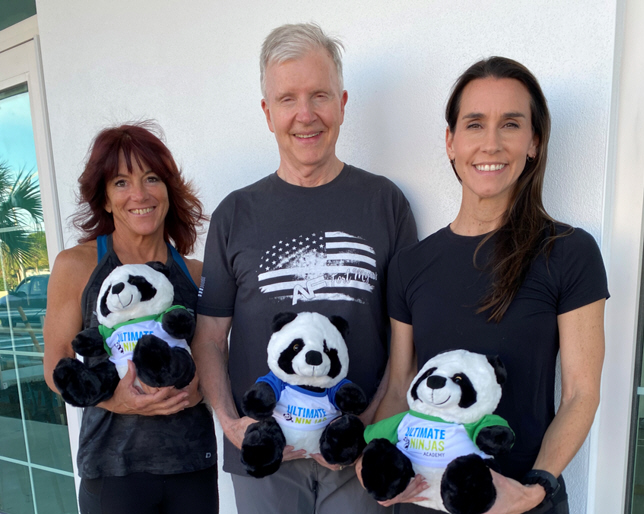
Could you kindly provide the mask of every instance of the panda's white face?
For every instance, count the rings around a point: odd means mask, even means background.
[[[268,365],[272,372],[283,381],[292,385],[326,388],[332,387],[341,381],[347,374],[349,361],[347,348],[343,338],[339,331],[326,316],[308,312],[298,314],[296,318],[274,333],[268,343]]]
[[[144,264],[126,265],[115,268],[104,281],[99,292],[97,308],[97,316],[99,323],[111,328],[120,323],[144,316],[162,313],[172,305],[174,294],[173,286],[165,275]]]
[[[486,356],[462,350],[456,350],[437,355],[426,363],[414,379],[407,394],[407,398],[410,409],[421,413],[438,417],[450,422],[463,423],[470,423],[478,420],[487,414],[493,413],[501,399],[501,386],[497,381],[496,373]]]

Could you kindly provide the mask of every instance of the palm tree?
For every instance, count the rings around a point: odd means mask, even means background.
[[[40,224],[43,220],[42,206],[40,196],[40,190],[36,173],[23,170],[14,173],[5,162],[0,162],[0,249],[3,255],[3,259],[8,267],[17,271],[19,280],[25,279],[25,262],[35,257],[37,253],[36,240],[28,236],[34,230],[29,230],[29,225]]]

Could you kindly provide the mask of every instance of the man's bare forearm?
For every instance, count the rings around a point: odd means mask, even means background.
[[[213,408],[225,432],[230,421],[240,418],[233,400],[230,380],[227,367],[228,361],[228,334],[231,323],[231,318],[214,318],[199,315],[198,318],[197,329],[191,347],[192,352],[200,379],[200,387],[205,397]]]

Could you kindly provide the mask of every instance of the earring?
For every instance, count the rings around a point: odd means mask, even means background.
[[[534,161],[536,156],[533,156],[527,155],[526,159],[528,162],[532,162]]]

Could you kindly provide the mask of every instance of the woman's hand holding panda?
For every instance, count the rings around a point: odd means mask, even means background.
[[[157,415],[168,415],[176,413],[184,409],[190,405],[188,387],[183,390],[177,390],[173,387],[160,388],[152,394],[146,394],[142,389],[135,387],[136,369],[132,362],[128,360],[128,370],[126,374],[120,381],[112,397],[108,400],[99,404],[97,406],[118,414],[132,414],[152,416]]]
[[[399,503],[415,503],[421,501],[427,500],[427,497],[422,495],[423,491],[428,490],[428,484],[427,484],[424,476],[420,474],[416,474],[409,483],[404,491],[393,498],[389,500],[377,502],[384,507],[389,507]],[[365,487],[363,482],[362,473],[362,462],[363,458],[361,455],[357,460],[355,464],[356,475],[363,488]]]
[[[504,476],[491,470],[493,482],[497,493],[496,501],[493,506],[486,514],[520,514],[529,511],[540,504],[545,499],[545,489],[539,485],[524,485],[515,480]]]
[[[400,494],[389,500],[377,502],[384,507],[389,507],[399,503],[415,503],[426,500],[427,496],[422,493],[429,488],[423,475],[417,474],[410,482],[406,489]]]
[[[166,388],[179,392],[179,391],[188,393],[187,399],[188,401],[187,409],[195,406],[203,400],[203,396],[199,388],[199,383],[198,376],[196,373],[195,376],[188,386],[178,389],[172,387]],[[143,393],[149,395],[155,393],[164,388],[149,386],[141,381],[140,386]]]

